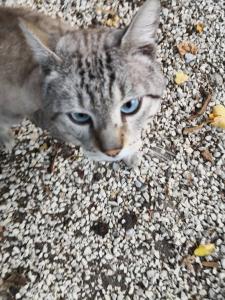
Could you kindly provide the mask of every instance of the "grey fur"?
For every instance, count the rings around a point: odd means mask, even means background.
[[[13,92],[16,85],[7,80],[7,76],[0,76],[1,104],[0,117],[1,135],[0,139],[5,140],[7,129],[17,121],[13,116],[14,104],[19,100],[27,110],[25,114],[21,114],[20,118],[28,116],[38,125],[50,131],[52,135],[67,142],[82,146],[90,158],[98,160],[107,160],[111,161],[123,159],[129,163],[135,162],[134,155],[140,146],[141,131],[147,123],[148,119],[154,115],[160,109],[160,101],[164,88],[164,80],[155,58],[155,36],[159,20],[159,11],[160,5],[158,0],[148,0],[138,12],[127,29],[108,29],[104,28],[84,30],[60,29],[57,38],[51,39],[51,32],[43,38],[42,31],[29,23],[21,15],[18,21],[16,29],[20,35],[17,42],[25,47],[33,66],[32,72],[26,76],[24,82],[19,88],[22,96],[18,97],[18,87],[15,91],[16,95],[7,94],[9,89]],[[125,118],[121,116],[120,107],[131,99],[143,97],[141,106],[137,113]],[[88,113],[92,118],[92,125],[75,125],[67,115],[71,112]],[[0,73],[6,68],[2,59],[5,50],[4,43],[0,48]],[[119,149],[118,155],[109,155],[110,150]],[[2,120],[4,110],[7,110],[7,118]],[[0,27],[1,25],[1,10],[0,12]],[[59,28],[64,26],[60,23]],[[11,102],[9,107],[9,97]],[[8,43],[12,42],[9,38]]]

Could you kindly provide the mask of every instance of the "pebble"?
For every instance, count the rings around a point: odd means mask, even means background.
[[[211,79],[213,83],[217,86],[222,86],[223,84],[223,80],[222,76],[218,73],[215,73],[211,75]]]
[[[185,62],[188,64],[196,59],[196,56],[190,53],[186,53],[185,56]]]
[[[143,183],[137,180],[135,181],[135,185],[139,190],[141,188],[143,184],[141,184]]]
[[[88,256],[92,254],[92,251],[90,247],[86,247],[88,248],[85,248],[84,252],[84,256]]]
[[[225,270],[225,259],[224,257],[221,261],[222,268]]]

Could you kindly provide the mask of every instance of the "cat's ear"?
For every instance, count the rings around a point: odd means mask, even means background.
[[[19,20],[19,25],[25,37],[26,41],[30,47],[33,53],[35,60],[45,69],[50,69],[52,65],[57,64],[61,62],[61,58],[48,47],[48,35],[36,27],[31,23],[23,20]]]
[[[139,10],[132,20],[130,25],[128,26],[127,30],[122,39],[122,44],[121,42],[122,47],[129,49],[145,47],[149,45],[154,45],[157,31],[159,23],[160,9],[160,0],[147,0]]]

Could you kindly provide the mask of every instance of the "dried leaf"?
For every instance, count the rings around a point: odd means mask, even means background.
[[[203,122],[202,124],[191,127],[184,128],[183,130],[183,134],[188,134],[196,132],[200,130],[206,123],[207,122]]]
[[[197,53],[198,49],[196,45],[190,42],[184,41],[180,43],[177,46],[178,51],[181,56],[183,56],[187,53],[190,53],[195,55]]]
[[[202,151],[201,154],[206,161],[208,161],[212,162],[213,161],[213,157],[211,153],[208,149],[206,149]]]
[[[205,100],[204,101],[204,102],[200,110],[195,114],[190,117],[189,120],[192,120],[202,115],[206,110],[210,101],[211,101],[212,97],[212,95],[210,94],[208,94]]]
[[[189,78],[189,76],[181,71],[177,72],[175,76],[175,81],[177,85],[178,83],[178,85],[182,84],[188,80]]]
[[[187,178],[188,183],[191,185],[193,182],[193,175],[190,173]]]
[[[197,256],[207,256],[212,254],[215,250],[215,245],[211,243],[209,244],[200,244],[199,247],[194,250],[194,255]]]
[[[57,145],[56,147],[52,154],[50,158],[50,163],[48,168],[48,172],[52,174],[55,172],[55,167],[56,167],[55,163],[57,158],[58,158],[59,152],[59,148]]]
[[[24,275],[17,272],[16,272],[12,274],[5,280],[4,281],[4,285],[9,287],[12,286],[16,286],[20,287],[26,285],[27,281],[26,277]]]
[[[79,178],[83,179],[85,174],[84,170],[78,168],[77,170],[76,170]]]
[[[194,269],[193,264],[195,261],[195,256],[188,255],[184,257],[182,261],[182,264],[190,271],[194,273]]]
[[[204,267],[213,268],[218,268],[219,265],[218,262],[214,261],[203,261],[202,264]]]
[[[4,239],[4,235],[3,235],[5,228],[4,226],[0,226],[0,242]]]
[[[105,21],[105,25],[109,26],[110,27],[116,27],[116,29],[119,25],[120,21],[120,19],[118,15],[113,15],[112,17]]]
[[[47,143],[43,143],[45,144],[43,144],[38,148],[42,151],[46,151],[49,147]]]
[[[195,27],[197,33],[202,33],[204,29],[205,25],[204,24],[199,22],[199,23],[196,24]]]
[[[210,124],[213,126],[225,129],[225,107],[222,105],[217,105],[213,107],[213,111],[209,116]]]

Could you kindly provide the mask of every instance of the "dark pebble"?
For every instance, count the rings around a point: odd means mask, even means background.
[[[137,217],[135,213],[133,212],[125,212],[120,221],[122,225],[125,229],[126,230],[128,230],[132,228],[136,225],[137,221]],[[125,223],[124,221],[125,219]]]
[[[108,224],[101,221],[97,222],[91,227],[91,231],[92,230],[98,235],[99,235],[103,237],[108,233],[108,228],[109,230]]]

